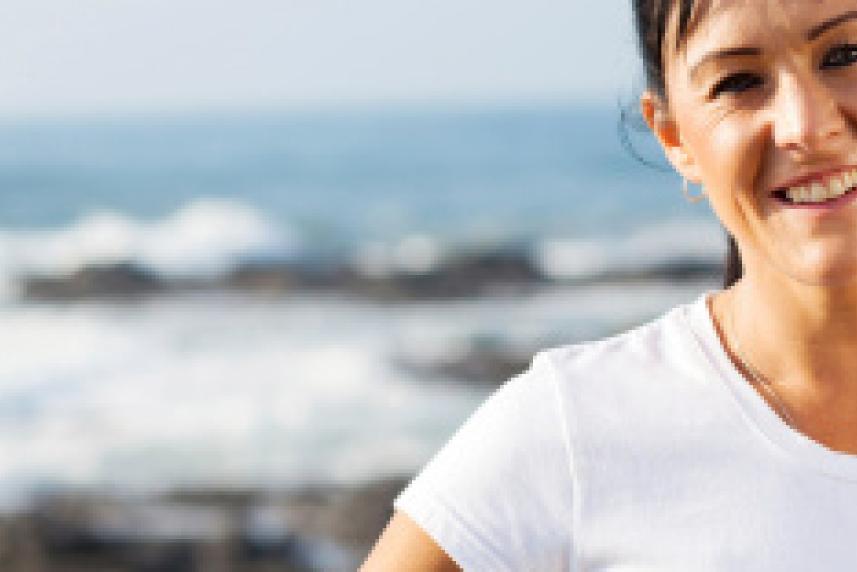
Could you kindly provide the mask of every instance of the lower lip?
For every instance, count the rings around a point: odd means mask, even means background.
[[[783,206],[789,208],[798,209],[825,210],[840,207],[857,199],[857,185],[849,189],[844,195],[823,202],[815,203],[793,203],[778,199],[778,202]]]

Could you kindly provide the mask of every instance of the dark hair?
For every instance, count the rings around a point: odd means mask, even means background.
[[[648,89],[661,98],[662,102],[667,102],[664,67],[663,51],[669,20],[674,10],[678,9],[678,24],[675,44],[679,46],[686,36],[695,5],[695,0],[632,0],[635,24],[639,48],[643,62]],[[729,287],[743,276],[743,266],[737,244],[732,236],[727,231],[727,251],[724,275],[724,286]]]

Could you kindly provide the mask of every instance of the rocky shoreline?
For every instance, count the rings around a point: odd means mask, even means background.
[[[716,277],[722,275],[722,265],[705,259],[676,259],[648,266],[608,268],[576,277],[557,278],[546,275],[525,250],[510,249],[461,253],[429,268],[418,270],[388,269],[383,272],[372,272],[349,263],[332,261],[252,262],[240,264],[226,274],[205,278],[182,278],[166,277],[131,262],[85,266],[66,275],[26,275],[20,278],[20,293],[24,301],[133,300],[146,297],[198,292],[229,292],[266,296],[285,296],[306,293],[332,293],[381,302],[402,302],[423,300],[471,298],[497,293],[520,293],[539,286],[554,284],[585,286],[596,284],[627,284],[656,281],[685,282]]]
[[[277,571],[304,572],[354,570],[365,557],[392,513],[392,501],[409,479],[398,476],[358,486],[309,486],[299,490],[275,492],[249,489],[189,489],[140,497],[106,494],[65,492],[39,496],[25,511],[0,516],[0,569],[10,572],[156,571],[160,572]]]

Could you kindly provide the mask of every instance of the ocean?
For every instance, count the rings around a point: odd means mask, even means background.
[[[200,485],[278,487],[324,482],[349,483],[414,473],[494,387],[440,374],[432,364],[453,360],[484,342],[524,357],[540,348],[605,336],[640,323],[717,285],[715,280],[604,280],[605,273],[638,272],[689,261],[718,264],[725,250],[722,232],[704,203],[692,205],[683,200],[678,179],[645,136],[631,130],[634,146],[661,169],[641,163],[620,143],[618,108],[405,109],[315,113],[260,113],[239,115],[0,124],[0,452],[0,502],[9,507],[34,492],[68,487],[136,491]],[[24,294],[26,279],[64,277],[84,268],[130,263],[160,278],[215,281],[243,264],[340,264],[372,276],[428,273],[457,252],[524,252],[550,281],[530,287],[439,299],[378,299],[344,291],[292,291],[272,296],[211,289],[169,292],[141,298],[32,299]]]

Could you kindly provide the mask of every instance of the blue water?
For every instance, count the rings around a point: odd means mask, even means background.
[[[608,234],[667,219],[707,216],[705,210],[687,205],[681,198],[677,176],[639,163],[622,147],[618,133],[619,109],[611,104],[603,108],[527,109],[472,111],[375,111],[306,116],[282,114],[0,126],[0,227],[9,229],[66,227],[91,211],[108,209],[143,219],[160,219],[199,196],[240,199],[319,245],[346,245],[356,240],[389,239],[417,232],[457,239],[517,240],[550,236],[573,237]],[[644,154],[666,165],[646,136],[633,138]]]

